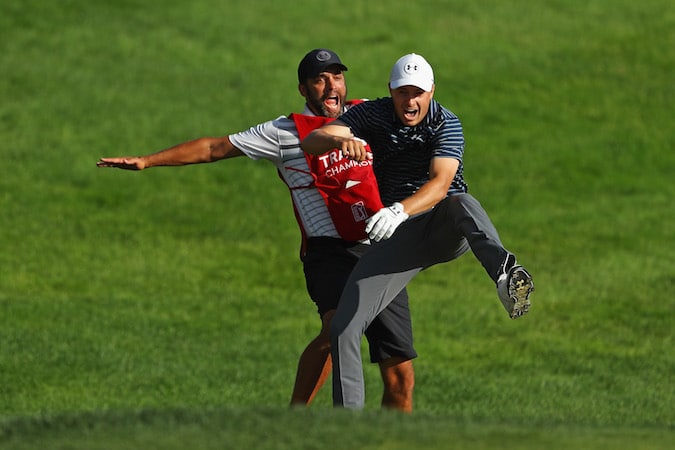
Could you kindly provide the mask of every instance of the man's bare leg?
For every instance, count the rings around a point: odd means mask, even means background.
[[[415,380],[412,360],[408,360],[398,357],[392,357],[380,363],[380,370],[384,385],[384,389],[382,399],[382,408],[396,409],[408,413],[412,413],[413,409],[413,392]]]
[[[298,366],[291,402],[292,406],[308,406],[325,383],[332,369],[332,364],[330,352],[330,322],[336,310],[331,310],[324,314],[322,321],[322,328],[320,334],[310,342],[301,355]],[[399,357],[393,357],[379,363],[383,384],[382,407],[412,413],[413,407],[414,371],[412,361]]]
[[[322,320],[322,327],[319,335],[310,342],[301,355],[298,365],[293,393],[292,394],[291,405],[298,406],[310,404],[319,390],[325,383],[332,369],[332,364],[330,350],[330,321],[336,310],[330,310],[323,315]]]

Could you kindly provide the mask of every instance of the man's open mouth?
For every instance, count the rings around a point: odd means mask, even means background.
[[[339,106],[339,98],[336,96],[329,96],[331,97],[327,97],[324,101],[324,104],[329,107],[333,107],[332,108]]]
[[[417,115],[418,111],[417,109],[407,109],[405,110],[404,111],[404,117],[409,120],[410,120],[414,119]]]

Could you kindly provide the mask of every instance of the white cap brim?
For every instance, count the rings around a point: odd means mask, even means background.
[[[419,79],[408,77],[390,81],[390,89],[396,89],[402,86],[411,85],[419,88],[427,92],[431,92],[433,87],[433,82],[427,79]]]

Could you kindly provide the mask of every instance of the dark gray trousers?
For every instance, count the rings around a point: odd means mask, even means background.
[[[361,350],[361,339],[367,327],[417,273],[433,265],[455,259],[471,249],[495,283],[500,266],[508,253],[502,245],[497,232],[484,209],[474,197],[468,194],[454,194],[443,200],[431,211],[412,218],[400,225],[390,239],[373,244],[371,249],[358,262],[347,281],[335,315],[331,323],[331,347],[333,366],[333,400],[335,406],[358,409],[363,408],[365,397]]]

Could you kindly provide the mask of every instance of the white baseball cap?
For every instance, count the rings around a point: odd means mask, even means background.
[[[389,85],[392,90],[402,86],[409,85],[415,86],[420,88],[427,92],[431,92],[434,82],[434,77],[432,68],[428,62],[421,56],[414,53],[410,53],[402,57],[396,62],[391,71]]]

